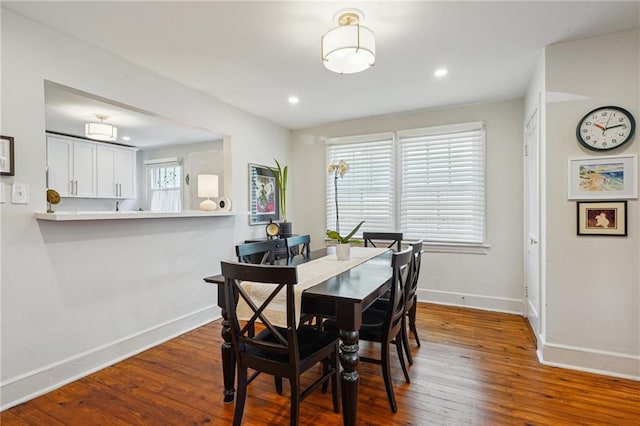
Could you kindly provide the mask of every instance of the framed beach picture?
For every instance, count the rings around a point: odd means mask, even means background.
[[[594,199],[634,199],[638,197],[637,154],[628,155],[582,158],[570,158],[568,165],[568,198],[585,200]]]
[[[15,172],[14,165],[14,138],[7,136],[0,136],[0,175],[14,176]]]
[[[596,235],[627,236],[627,231],[626,220],[627,216],[626,211],[627,201],[586,201],[582,202],[577,202],[577,235]]]
[[[266,165],[249,164],[249,190],[250,198],[249,202],[250,208],[250,225],[255,225],[266,224],[271,221],[276,222],[280,220],[279,196],[280,196],[275,177]]]

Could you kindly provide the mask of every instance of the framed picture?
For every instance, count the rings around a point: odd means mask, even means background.
[[[15,172],[14,165],[14,138],[7,136],[0,136],[0,175],[14,176]]]
[[[577,204],[577,235],[596,235],[627,236],[627,228],[626,223],[627,215],[626,213],[627,201],[579,201]]]
[[[276,222],[280,220],[279,196],[279,190],[275,178],[268,167],[255,164],[249,164],[249,190],[250,198],[249,202],[250,208],[250,225],[255,225],[266,224],[271,221]]]
[[[638,197],[637,154],[626,155],[584,158],[570,158],[568,166],[568,199],[634,199]]]

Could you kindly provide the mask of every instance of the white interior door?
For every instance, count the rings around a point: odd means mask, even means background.
[[[540,283],[539,212],[540,195],[539,178],[539,115],[536,110],[527,122],[525,129],[525,169],[526,235],[525,288],[526,316],[536,337],[540,335],[540,314],[541,310]]]

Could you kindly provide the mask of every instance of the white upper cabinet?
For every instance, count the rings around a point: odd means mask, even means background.
[[[97,182],[96,163],[96,144],[90,142],[78,141],[70,139],[48,136],[47,144],[48,188],[55,189],[62,197],[75,197],[92,198],[96,197]]]
[[[48,188],[54,189],[63,197],[96,198],[136,198],[136,149],[116,146],[104,143],[85,141],[62,137],[47,136]]]
[[[100,145],[97,149],[97,170],[98,174],[97,193],[99,198],[136,198],[136,151],[133,149],[116,147],[107,145]]]

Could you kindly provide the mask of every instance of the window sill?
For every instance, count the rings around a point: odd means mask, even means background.
[[[423,243],[423,252],[440,253],[471,254],[476,254],[485,255],[488,253],[490,246],[485,244],[481,245],[471,244],[458,244],[436,243],[430,243],[426,242],[428,243]]]
[[[423,242],[423,252],[438,253],[467,254],[476,254],[485,255],[489,253],[490,246],[485,244],[481,245],[477,244],[463,244],[445,243]],[[336,245],[336,241],[325,237],[325,245],[328,246]],[[364,246],[363,240],[357,239],[352,241],[352,245]],[[403,248],[408,248],[411,241],[407,240],[402,243]]]

